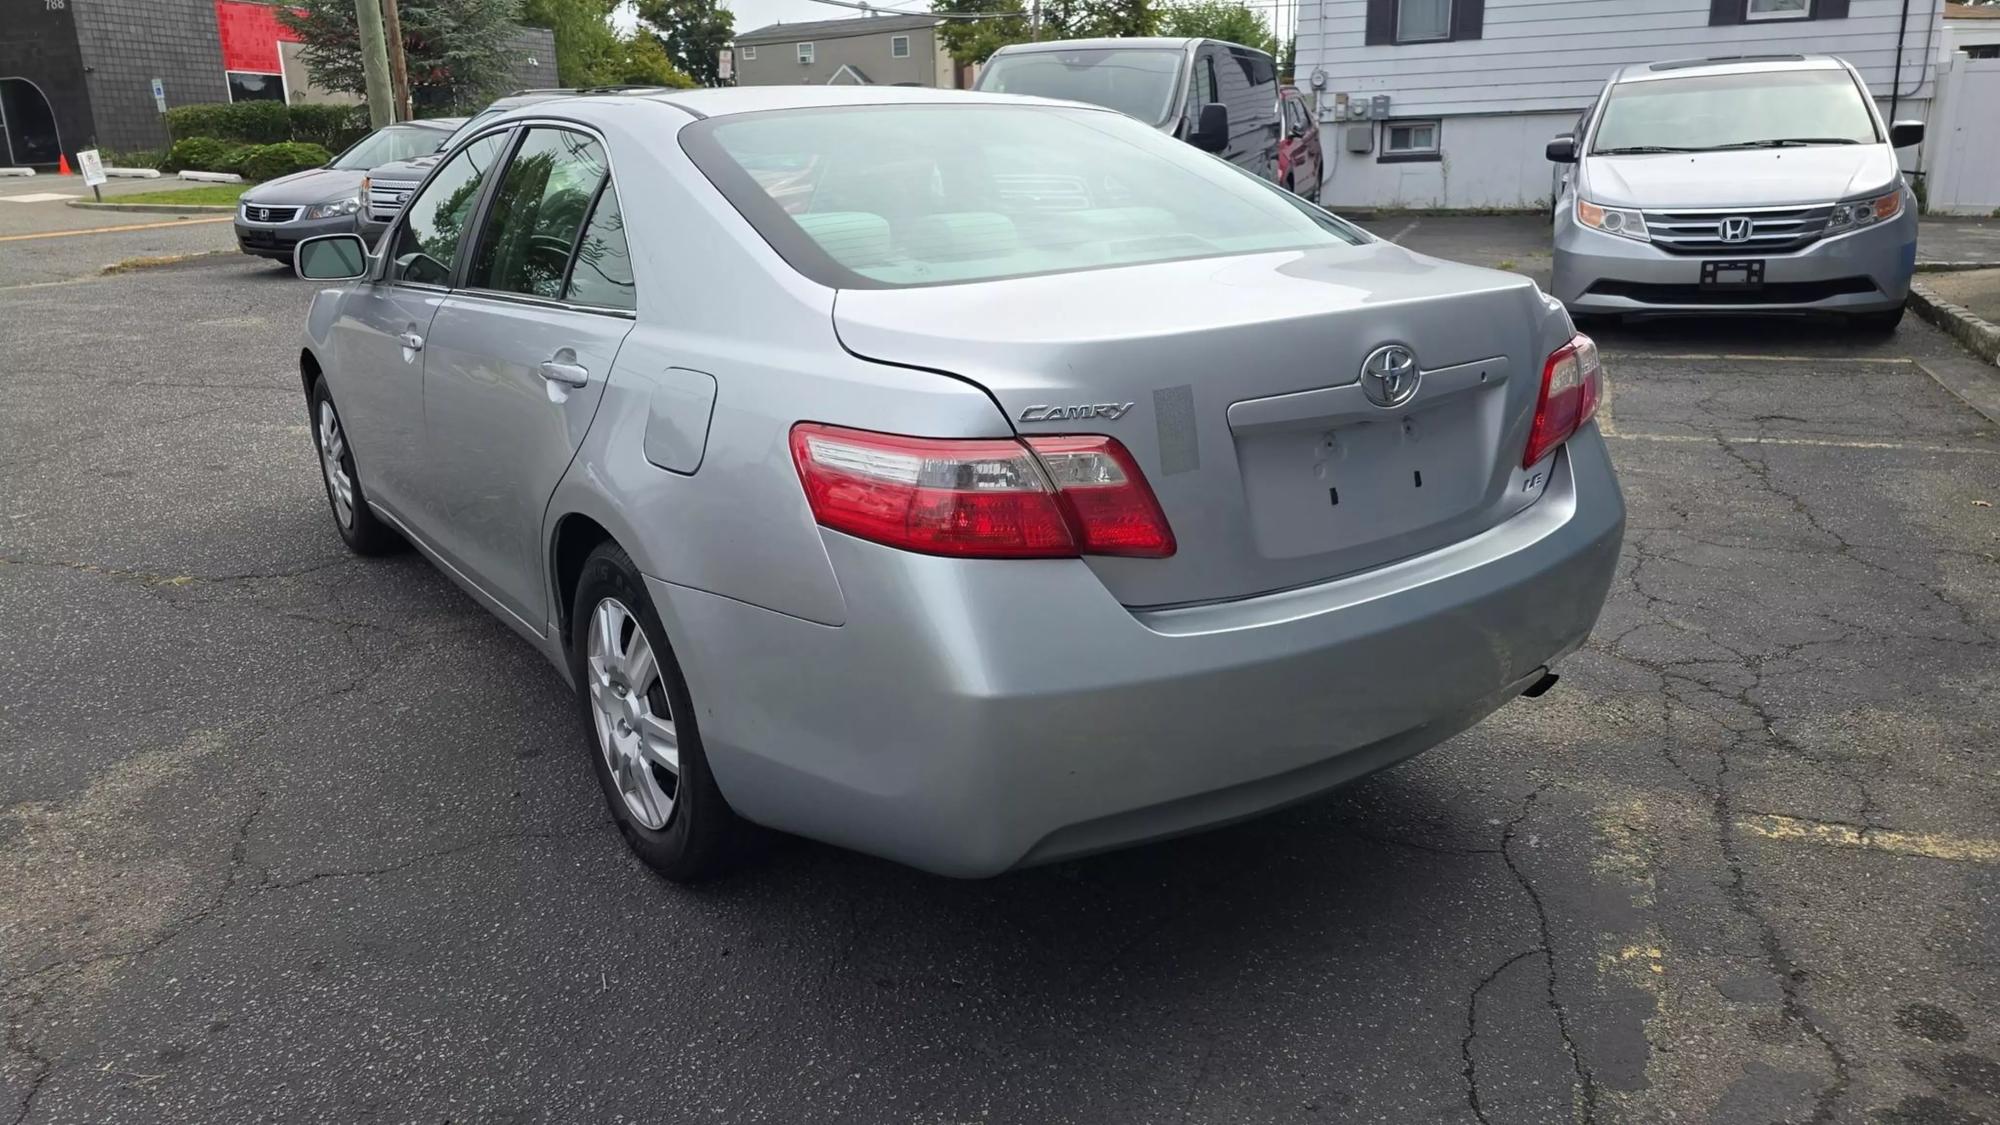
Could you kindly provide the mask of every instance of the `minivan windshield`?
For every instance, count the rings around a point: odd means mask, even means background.
[[[1879,141],[1874,119],[1854,79],[1843,69],[1708,74],[1621,83],[1613,87],[1593,141],[1593,154],[1696,151],[1820,144],[1873,144]]]
[[[1164,125],[1178,104],[1177,89],[1185,54],[1181,49],[1149,48],[1089,48],[1002,53],[990,59],[981,72],[976,88],[981,91],[1026,95],[1087,102],[1115,110],[1156,126]]]
[[[1362,244],[1367,235],[1281,189],[1121,115],[1095,110],[1019,105],[888,105],[772,111],[711,118],[681,130],[681,143],[694,162],[793,268],[824,285],[846,288],[898,288],[1276,250]]]
[[[393,125],[381,129],[359,141],[330,162],[329,168],[352,170],[367,170],[387,164],[411,159],[434,152],[446,134],[438,129],[411,125]]]

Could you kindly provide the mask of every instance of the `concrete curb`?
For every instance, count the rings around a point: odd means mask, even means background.
[[[2000,369],[1968,357],[1918,359],[1917,365],[1935,381],[1995,424],[2000,426]]]
[[[73,208],[89,210],[160,213],[173,214],[232,214],[237,208],[232,205],[215,205],[131,203],[99,203],[87,201],[71,200],[66,205]]]
[[[1946,301],[1920,283],[1913,282],[1910,288],[1910,303],[1920,316],[1956,339],[1972,352],[1989,363],[2000,363],[2000,326],[1985,320],[1964,307]]]
[[[1917,273],[1938,272],[1959,272],[1986,269],[2000,269],[2000,261],[1938,261],[1936,262],[1918,262],[1915,268]]]

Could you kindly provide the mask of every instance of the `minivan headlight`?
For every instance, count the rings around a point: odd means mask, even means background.
[[[1903,189],[1899,186],[1884,194],[1862,199],[1844,201],[1835,205],[1828,229],[1829,234],[1851,230],[1894,219],[1900,214],[1903,204]]]
[[[1649,241],[1649,235],[1642,212],[1635,210],[1622,209],[1601,206],[1579,198],[1576,203],[1575,214],[1577,222],[1583,226],[1610,234],[1642,241]]]

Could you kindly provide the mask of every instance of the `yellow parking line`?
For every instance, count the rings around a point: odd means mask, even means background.
[[[2000,841],[1866,828],[1777,815],[1758,815],[1740,818],[1737,823],[1740,828],[1765,838],[1880,850],[1896,854],[1944,860],[1989,863],[2000,862]]]
[[[1915,359],[1904,357],[1805,356],[1729,353],[1670,353],[1618,352],[1607,349],[1602,353],[1606,360],[1665,360],[1746,361],[1799,363],[1856,363],[1906,365],[1915,363]]]
[[[169,221],[120,225],[49,232],[0,236],[0,242],[44,239],[117,232],[197,225],[233,221],[234,215],[194,218]]]
[[[1986,448],[1875,441],[1790,438],[1749,436],[1631,433],[1619,431],[1602,433],[1607,439],[1616,440],[1685,444],[1712,444],[1716,443],[1815,447],[2000,456],[2000,448]]]

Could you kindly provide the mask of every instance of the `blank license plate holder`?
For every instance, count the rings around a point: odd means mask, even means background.
[[[1727,261],[1716,260],[1701,262],[1700,283],[1702,287],[1726,290],[1739,290],[1760,288],[1764,285],[1765,260],[1749,260]]]

